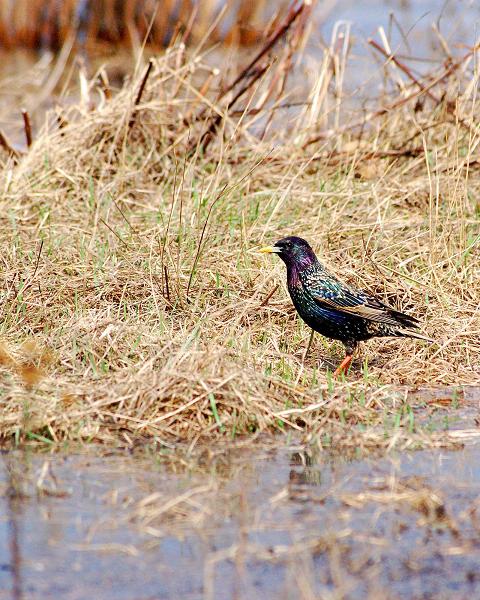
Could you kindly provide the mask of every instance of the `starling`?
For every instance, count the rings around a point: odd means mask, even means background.
[[[315,331],[329,338],[340,340],[345,346],[346,356],[334,373],[335,377],[348,370],[359,342],[375,337],[395,336],[417,338],[431,342],[434,341],[413,330],[419,328],[418,319],[393,309],[367,293],[354,288],[343,283],[330,273],[319,261],[309,244],[302,238],[291,236],[277,241],[274,246],[262,248],[260,252],[277,253],[286,265],[288,289],[293,303],[298,313],[305,323]]]

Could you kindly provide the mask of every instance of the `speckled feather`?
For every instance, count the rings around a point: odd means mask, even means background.
[[[287,266],[287,280],[289,292],[294,305],[300,316],[312,329],[329,338],[342,340],[349,354],[353,352],[359,341],[367,340],[373,337],[394,336],[403,336],[429,339],[411,329],[418,329],[418,320],[386,305],[373,296],[347,285],[328,272],[318,260],[310,246],[305,240],[292,236],[278,241],[275,245],[275,250]]]

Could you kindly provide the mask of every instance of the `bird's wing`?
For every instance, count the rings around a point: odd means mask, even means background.
[[[418,327],[416,318],[395,310],[386,305],[371,295],[346,285],[331,276],[323,276],[316,281],[310,280],[304,283],[316,303],[320,306],[341,313],[368,320],[395,326]]]

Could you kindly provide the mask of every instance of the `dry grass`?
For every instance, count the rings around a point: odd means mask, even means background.
[[[365,128],[350,129],[341,120],[339,105],[328,91],[337,87],[341,63],[333,44],[320,60],[308,101],[295,111],[278,108],[287,102],[285,80],[292,67],[292,53],[303,45],[301,21],[273,62],[267,53],[229,94],[219,95],[221,76],[179,45],[154,61],[142,96],[135,105],[143,71],[109,101],[96,87],[97,77],[86,85],[76,105],[61,110],[61,129],[51,120],[26,153],[16,158],[4,153],[0,206],[3,284],[0,299],[1,366],[0,433],[4,440],[85,440],[133,444],[137,439],[196,440],[268,430],[320,430],[327,423],[378,425],[402,411],[397,424],[407,420],[407,389],[426,384],[474,384],[480,381],[478,117],[474,52],[434,86],[436,73],[424,85],[433,85],[438,103],[424,93],[400,102],[419,87],[406,85],[391,102],[388,112],[367,115]],[[283,265],[254,254],[258,246],[292,232],[307,238],[332,270],[388,302],[420,317],[436,345],[407,340],[376,340],[366,343],[346,382],[334,383],[329,372],[341,356],[343,348],[316,336],[308,358],[302,361],[310,333],[294,314],[286,292]],[[234,105],[230,102],[242,85],[246,88]]]

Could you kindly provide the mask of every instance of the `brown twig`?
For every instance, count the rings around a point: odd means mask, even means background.
[[[100,222],[102,222],[117,238],[128,250],[129,248],[129,246],[115,230],[102,218],[100,216]]]
[[[112,199],[112,201],[114,205],[117,209],[129,227],[132,232],[136,232],[135,231],[132,225],[126,216],[124,212],[116,201]]]
[[[27,145],[30,148],[32,144],[32,131],[30,117],[28,111],[25,109],[21,110],[24,123],[24,128]]]
[[[152,69],[153,65],[153,61],[154,60],[150,59],[141,82],[137,95],[135,99],[134,106],[130,120],[128,124],[129,129],[131,129],[135,123],[138,109],[138,105],[140,104],[145,88],[148,79]]]
[[[37,273],[41,255],[43,248],[44,244],[44,240],[42,239],[40,243],[40,244],[35,265],[33,274],[32,274],[30,283],[32,283]]]
[[[23,294],[33,283],[38,270],[40,259],[44,244],[44,240],[41,240],[39,248],[33,273],[32,274],[29,279],[26,279],[23,287],[21,291]],[[17,294],[17,298],[19,297],[20,291]]]
[[[276,284],[272,290],[267,296],[261,303],[259,306],[259,308],[265,307],[268,303],[271,298],[278,289],[279,288],[279,284]]]

